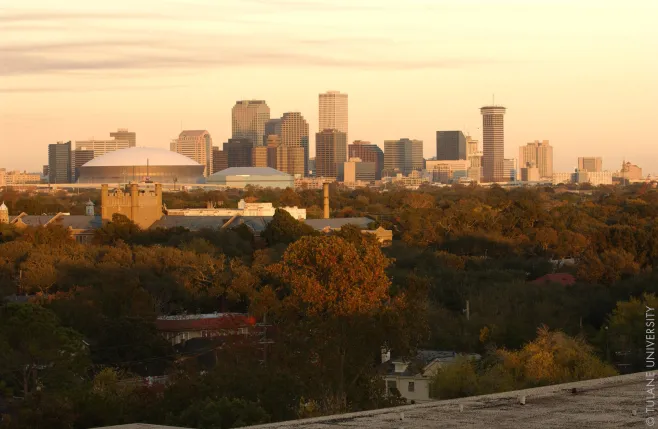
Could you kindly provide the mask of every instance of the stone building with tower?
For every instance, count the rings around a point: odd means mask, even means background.
[[[101,185],[101,218],[103,222],[111,221],[114,214],[122,214],[132,221],[141,228],[146,229],[162,218],[163,214],[162,209],[162,184],[155,184],[154,190],[140,190],[138,184],[133,183],[129,185],[129,192],[125,192],[120,189],[110,191],[107,184]]]

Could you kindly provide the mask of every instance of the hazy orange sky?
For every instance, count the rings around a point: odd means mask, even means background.
[[[275,118],[287,111],[300,111],[309,122],[312,133],[318,130],[318,93],[336,89],[349,94],[349,138],[376,142],[403,137],[423,139],[425,157],[435,156],[435,130],[463,129],[481,141],[480,107],[494,100],[508,108],[505,125],[506,157],[518,157],[518,146],[529,141],[549,139],[554,147],[555,171],[575,169],[577,156],[603,156],[604,170],[617,170],[623,157],[643,167],[645,173],[658,173],[656,127],[658,120],[658,0],[555,0],[265,0],[115,0],[111,2],[34,0],[0,0],[0,168],[38,170],[47,162],[47,145],[56,141],[109,138],[109,132],[121,127],[137,132],[138,145],[168,148],[169,141],[183,129],[207,129],[218,146],[230,137],[232,104],[238,99],[265,99]]]

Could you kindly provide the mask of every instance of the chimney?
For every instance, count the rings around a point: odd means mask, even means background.
[[[329,219],[329,183],[324,183],[323,186],[324,207],[324,214],[323,218],[325,219]]]

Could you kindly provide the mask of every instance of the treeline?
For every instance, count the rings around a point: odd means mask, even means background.
[[[79,245],[57,226],[21,230],[0,224],[0,293],[3,297],[32,296],[30,303],[4,305],[0,311],[0,411],[6,428],[82,428],[138,421],[201,428],[229,427],[400,404],[404,401],[386,392],[379,363],[382,345],[396,356],[413,357],[418,348],[480,353],[481,361],[460,360],[438,372],[431,391],[435,397],[444,398],[609,375],[642,368],[644,303],[653,304],[658,287],[653,269],[658,259],[656,244],[658,203],[655,192],[644,193],[639,187],[598,189],[586,194],[549,189],[451,188],[425,188],[417,192],[394,189],[383,191],[331,189],[333,216],[373,216],[377,223],[394,231],[394,245],[381,249],[372,237],[350,226],[331,235],[320,234],[279,210],[260,238],[243,225],[230,230],[141,230],[121,216],[96,232],[94,245]],[[173,348],[155,329],[155,318],[161,314],[215,312],[245,312],[272,326],[269,345],[232,338],[208,344],[212,365],[196,358],[197,353]],[[209,199],[230,207],[242,198],[321,211],[321,192],[316,190],[282,191],[249,189],[245,192],[195,192],[165,195],[168,207],[203,206]],[[534,284],[529,282],[554,271],[574,275],[575,284]],[[168,385],[142,386],[134,378],[168,374]],[[547,357],[541,365],[527,366],[524,362],[539,349]],[[573,266],[556,262],[573,258]],[[28,197],[16,194],[15,203]]]

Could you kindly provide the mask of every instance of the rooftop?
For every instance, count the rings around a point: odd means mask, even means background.
[[[366,428],[388,429],[461,428],[465,427],[542,429],[551,428],[600,428],[645,427],[645,394],[645,373],[627,375],[502,393],[362,412],[262,425],[249,427],[253,429],[285,429],[289,428],[312,429]],[[519,405],[518,398],[526,396],[526,405]],[[576,393],[571,392],[575,387]]]
[[[202,136],[206,134],[209,134],[207,130],[183,130],[180,134],[179,136],[182,137],[184,136],[189,137],[195,137]]]
[[[276,176],[289,176],[288,174],[269,167],[231,167],[213,174],[212,176]]]

